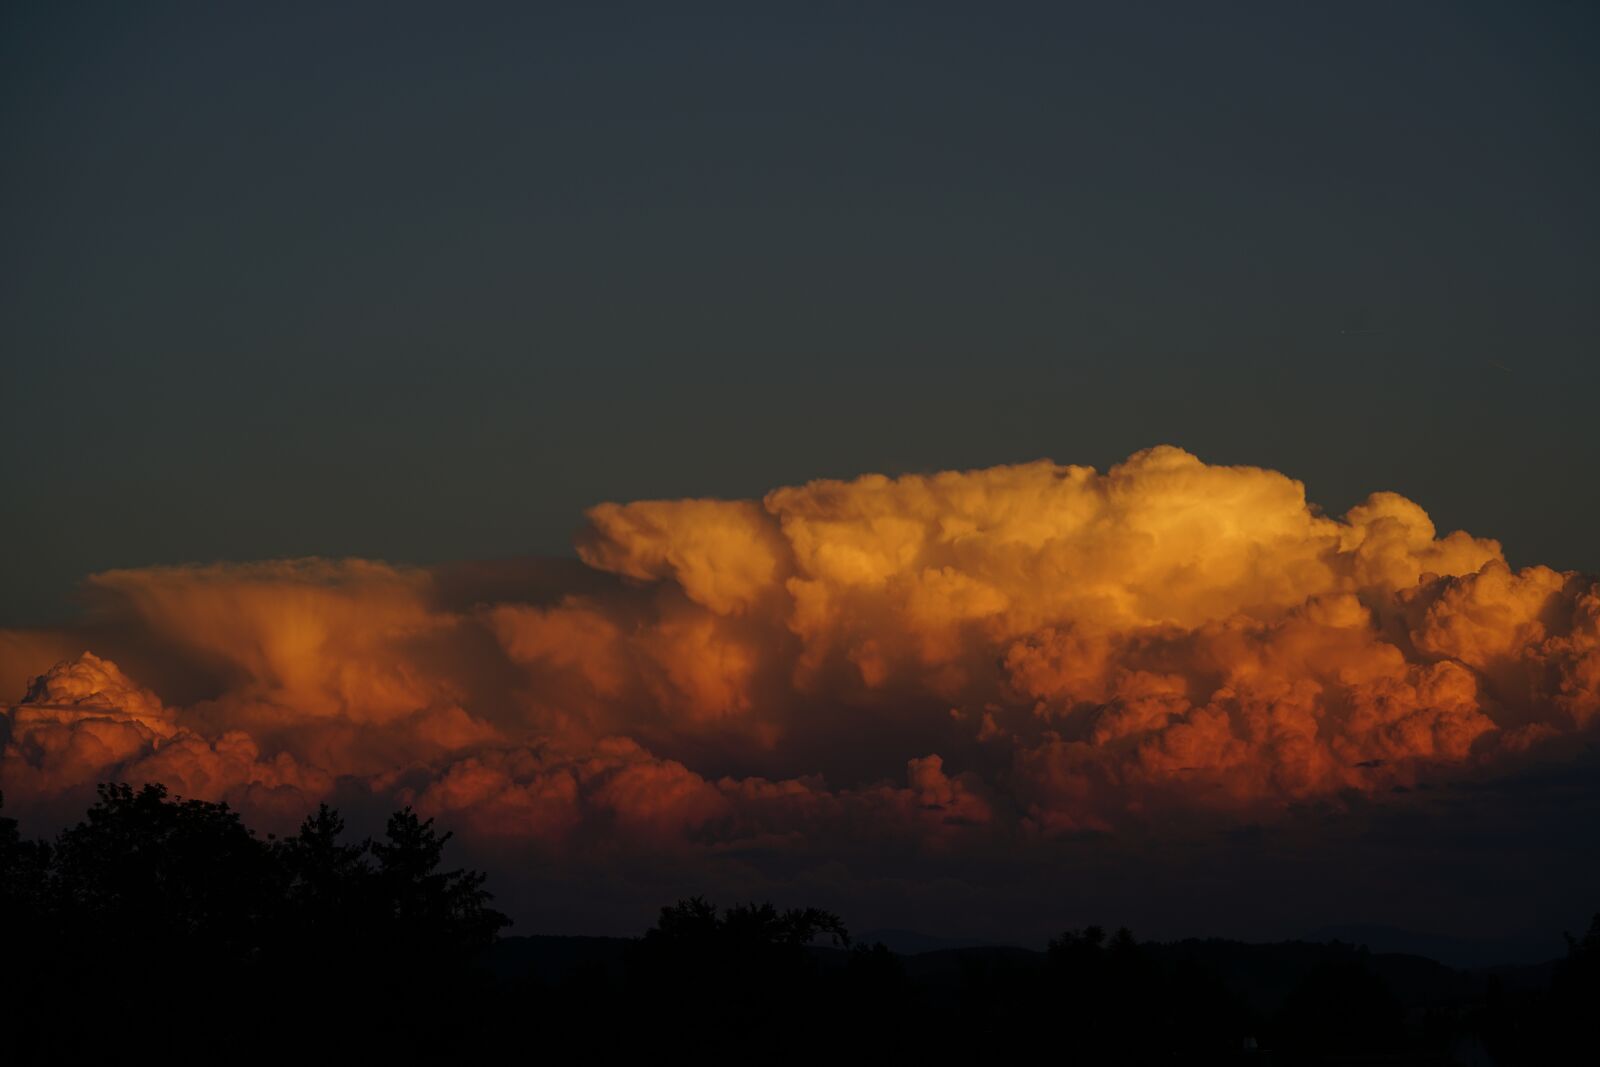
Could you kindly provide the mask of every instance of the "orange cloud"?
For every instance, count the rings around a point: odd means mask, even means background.
[[[578,547],[587,572],[533,582],[494,570],[422,570],[360,560],[309,560],[111,571],[87,579],[91,617],[81,631],[0,634],[6,669],[36,678],[3,717],[5,787],[12,796],[49,795],[106,778],[157,778],[180,791],[262,805],[311,801],[349,786],[453,816],[473,833],[567,850],[623,844],[721,851],[848,836],[944,849],[984,836],[1114,828],[1167,809],[1266,812],[1312,798],[1384,794],[1428,776],[1477,773],[1586,736],[1600,719],[1600,582],[1538,566],[1512,572],[1494,541],[1437,531],[1421,506],[1380,492],[1335,519],[1307,504],[1302,484],[1269,469],[1209,465],[1175,447],[1136,453],[1107,472],[1044,462],[974,471],[816,482],[772,491],[759,501],[652,501],[594,507]],[[91,638],[138,651],[139,681],[97,655],[61,651]],[[171,679],[197,679],[180,698]]]
[[[449,682],[426,674],[406,652],[407,644],[452,623],[450,619],[427,609],[430,575],[363,560],[310,560],[108,571],[91,576],[85,584],[95,612],[140,628],[153,641],[222,673],[235,694],[244,693],[290,717],[325,717],[378,722],[407,714],[449,691]]]

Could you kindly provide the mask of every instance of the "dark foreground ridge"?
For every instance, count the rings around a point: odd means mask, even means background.
[[[6,1060],[13,1063],[123,1062],[131,1058],[416,1062],[468,1056],[536,1056],[558,1047],[765,1060],[869,1053],[892,1058],[1047,1055],[1057,1062],[1093,1064],[1531,1064],[1596,1061],[1595,1003],[1600,1003],[1600,917],[1561,960],[1530,967],[1461,970],[1418,955],[1375,953],[1351,943],[1138,942],[1127,930],[1063,932],[1045,951],[976,945],[898,955],[881,943],[853,944],[841,918],[825,911],[746,904],[720,909],[697,897],[665,908],[641,938],[505,937],[481,875],[442,867],[448,835],[406,809],[391,816],[382,839],[347,842],[337,813],[323,806],[289,839],[259,838],[225,805],[170,798],[160,786],[106,785],[82,822],[48,842],[23,840],[14,820],[0,818],[0,988]]]

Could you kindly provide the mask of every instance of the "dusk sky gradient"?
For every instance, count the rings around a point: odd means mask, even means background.
[[[1594,6],[1585,3],[857,5],[473,5],[469,12],[385,5],[8,4],[0,34],[0,105],[8,162],[0,171],[0,385],[12,402],[1,428],[0,507],[9,548],[0,562],[0,624],[64,618],[80,576],[112,566],[310,554],[426,561],[568,552],[578,512],[601,499],[748,494],[814,477],[971,467],[1041,458],[1103,466],[1165,440],[1212,460],[1289,470],[1333,514],[1379,487],[1417,498],[1440,524],[1499,536],[1514,562],[1600,569],[1594,396],[1600,383],[1600,155]]]
[[[1030,942],[1078,921],[1132,922],[1155,935],[1294,936],[1333,922],[1378,922],[1504,942],[1581,924],[1600,902],[1600,406],[1600,6],[1548,3],[638,4],[12,4],[0,12],[0,450],[0,702],[0,768],[7,806],[44,821],[75,811],[97,777],[149,775],[275,826],[330,798],[360,826],[404,801],[455,826],[524,932],[624,932],[672,897],[705,891],[832,907],[863,923]]]

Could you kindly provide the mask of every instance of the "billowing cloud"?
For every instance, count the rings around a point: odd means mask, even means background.
[[[578,543],[582,572],[402,568],[364,560],[309,560],[110,571],[87,579],[89,616],[79,631],[0,634],[7,670],[35,678],[4,715],[3,783],[10,801],[66,795],[104,779],[160,779],[179,792],[275,810],[354,790],[447,816],[469,834],[566,856],[646,850],[721,857],[845,844],[945,854],[1092,830],[1113,833],[1186,812],[1257,821],[1305,802],[1395,796],[1423,781],[1490,774],[1581,742],[1600,723],[1600,584],[1591,576],[1506,565],[1498,543],[1457,532],[1441,537],[1418,504],[1381,492],[1334,519],[1307,503],[1301,483],[1267,469],[1208,465],[1178,448],[1142,451],[1107,472],[1044,462],[974,471],[808,483],[772,491],[759,501],[654,501],[596,506]],[[94,652],[61,653],[79,638]]]
[[[0,754],[0,782],[27,797],[42,799],[97,781],[115,779],[163,782],[183,795],[240,801],[257,808],[301,810],[331,788],[329,774],[302,766],[290,753],[281,751],[265,759],[256,740],[242,730],[227,730],[210,738],[180,724],[177,711],[164,706],[154,693],[133,683],[116,665],[87,652],[38,676],[22,701],[8,709],[5,749]]]

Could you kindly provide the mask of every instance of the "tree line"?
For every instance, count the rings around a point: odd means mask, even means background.
[[[449,834],[407,808],[392,814],[381,837],[351,842],[337,812],[323,804],[292,836],[259,838],[228,805],[171,797],[160,785],[107,784],[81,821],[48,841],[24,839],[15,820],[0,817],[0,1040],[15,1063],[101,1062],[154,1052],[189,1059],[415,1061],[548,1050],[582,1041],[598,1055],[641,1048],[667,1054],[787,1060],[822,1055],[1030,1055],[1040,1047],[1066,1063],[1323,1063],[1355,1056],[1404,1057],[1383,1062],[1553,1063],[1595,1043],[1592,1009],[1600,1002],[1600,917],[1557,966],[1546,989],[1509,989],[1489,976],[1472,992],[1423,1006],[1401,1003],[1361,949],[1333,946],[1315,959],[1269,1011],[1251,1002],[1202,954],[1175,952],[1096,927],[1064,932],[1041,954],[994,949],[957,953],[937,975],[880,945],[855,945],[839,915],[753,903],[720,908],[699,897],[668,905],[644,934],[555,975],[519,964],[481,873],[444,865]]]

